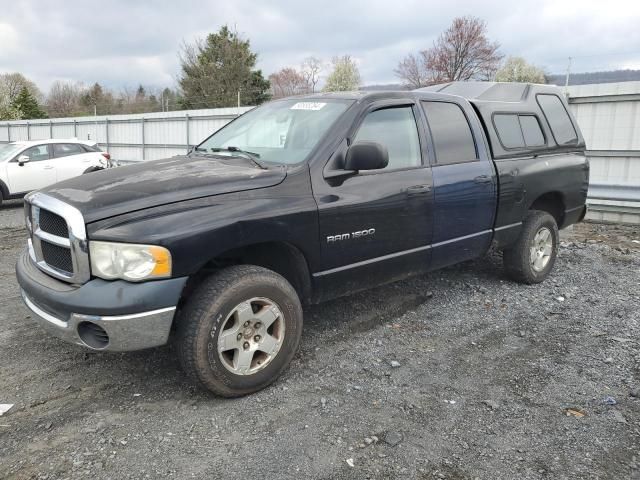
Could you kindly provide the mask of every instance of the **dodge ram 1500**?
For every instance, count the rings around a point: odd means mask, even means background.
[[[581,220],[585,216],[589,169],[584,141],[559,89],[542,85],[474,82],[446,84],[419,91],[317,94],[274,101],[251,110],[221,128],[185,155],[135,164],[68,180],[29,194],[24,201],[29,244],[15,267],[24,300],[40,324],[56,336],[94,350],[137,350],[175,341],[184,371],[199,384],[221,396],[239,396],[262,389],[276,379],[292,360],[301,339],[303,306],[485,255],[492,245],[502,251],[507,274],[516,281],[535,284],[550,275],[558,250],[558,230]]]

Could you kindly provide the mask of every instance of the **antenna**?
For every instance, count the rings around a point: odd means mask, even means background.
[[[568,88],[569,82],[570,72],[572,60],[572,57],[568,57],[568,61],[566,74],[565,83],[565,87],[564,92],[566,97],[568,93]]]

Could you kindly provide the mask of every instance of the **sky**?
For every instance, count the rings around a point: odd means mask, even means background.
[[[523,0],[495,1],[369,0],[365,1],[327,0],[310,2],[303,0],[212,0],[208,1],[130,0],[0,0],[0,73],[18,71],[34,81],[45,93],[55,79],[91,84],[97,81],[113,89],[134,88],[139,84],[151,87],[175,86],[179,71],[178,52],[183,42],[191,42],[228,24],[249,40],[254,51],[258,53],[258,66],[266,76],[286,66],[298,66],[305,57],[312,55],[328,61],[334,56],[349,54],[357,61],[364,85],[399,82],[392,72],[404,55],[427,49],[456,16],[474,15],[487,21],[489,39],[500,43],[502,54],[520,56],[552,73],[564,73],[571,55],[573,72],[597,71],[625,68],[640,69],[640,1],[606,0]],[[323,73],[328,74],[328,63]]]

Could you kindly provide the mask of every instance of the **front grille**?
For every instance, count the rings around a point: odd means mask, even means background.
[[[68,226],[64,218],[56,214],[44,209],[40,209],[39,222],[40,229],[45,232],[59,237],[68,238],[69,236]]]
[[[68,248],[59,246],[48,242],[44,240],[41,240],[41,245],[43,260],[49,265],[59,270],[72,274],[73,272],[73,264],[71,254],[71,250]]]
[[[74,284],[81,284],[87,282],[90,278],[90,270],[87,239],[84,219],[81,212],[73,206],[40,192],[33,192],[25,197],[25,216],[30,235],[29,244],[29,251],[31,259],[38,268],[54,278]]]

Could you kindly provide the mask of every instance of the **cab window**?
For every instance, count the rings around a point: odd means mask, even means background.
[[[411,106],[403,106],[383,109],[374,111],[368,114],[360,126],[353,141],[368,141],[380,143],[387,148],[389,155],[389,162],[385,170],[397,169],[421,166],[421,160],[420,145],[416,121]]]

